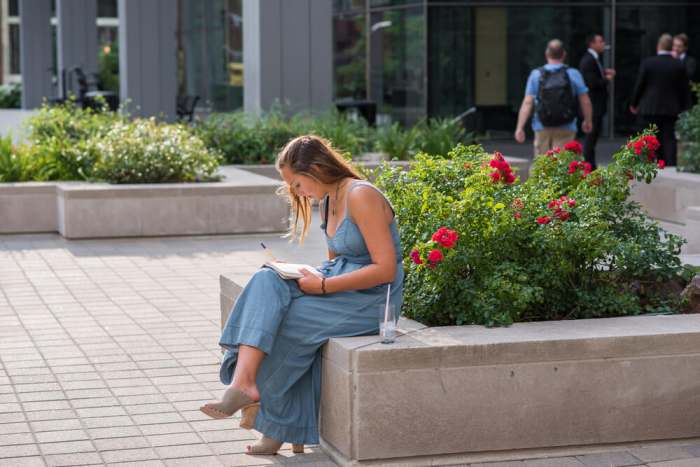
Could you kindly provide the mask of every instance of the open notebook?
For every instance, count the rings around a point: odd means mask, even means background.
[[[300,269],[305,269],[319,277],[323,277],[323,274],[314,267],[309,265],[302,264],[267,261],[263,266],[271,269],[278,273],[278,275],[284,279],[298,279],[304,277]]]

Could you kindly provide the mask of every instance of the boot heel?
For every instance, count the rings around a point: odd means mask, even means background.
[[[304,452],[304,445],[302,444],[293,444],[292,447],[292,452],[295,454],[303,454]]]
[[[256,404],[252,404],[242,408],[241,413],[240,427],[246,429],[250,430],[254,428],[256,417],[261,404],[257,403]]]

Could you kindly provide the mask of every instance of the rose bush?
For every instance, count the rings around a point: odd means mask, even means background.
[[[651,132],[645,132],[622,147],[608,167],[594,171],[582,160],[580,144],[573,142],[537,158],[529,179],[521,185],[502,154],[488,154],[479,146],[458,146],[445,157],[421,155],[409,171],[385,167],[376,181],[394,204],[401,229],[401,237],[406,270],[404,314],[429,325],[478,324],[505,325],[518,321],[617,316],[678,309],[679,299],[661,285],[680,280],[683,267],[678,256],[683,239],[665,232],[634,203],[628,201],[630,178],[651,182],[659,169],[656,158],[658,142]]]

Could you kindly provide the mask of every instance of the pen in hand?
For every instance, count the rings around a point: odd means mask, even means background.
[[[271,260],[276,262],[277,260],[275,257],[263,242],[260,242],[260,244],[264,250],[268,255],[271,259]]]

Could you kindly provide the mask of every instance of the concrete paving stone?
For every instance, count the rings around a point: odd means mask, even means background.
[[[99,451],[105,451],[120,450],[142,448],[147,448],[151,446],[146,438],[142,436],[135,436],[131,437],[106,438],[93,440],[95,445]]]
[[[50,400],[52,401],[25,402],[22,404],[25,412],[42,411],[48,411],[70,409],[71,407],[70,403],[66,400]]]
[[[559,457],[555,458],[536,459],[528,460],[524,460],[525,467],[585,467],[585,464],[573,457]]]
[[[104,398],[96,398],[76,399],[71,401],[71,403],[75,409],[90,408],[108,407],[120,405],[117,399],[113,397],[106,397]]]
[[[53,374],[43,374],[39,375],[14,375],[12,378],[13,383],[16,385],[29,385],[37,383],[55,383],[57,379]]]
[[[78,430],[82,428],[80,421],[76,417],[71,419],[39,421],[31,422],[31,427],[34,432],[38,434],[38,433],[46,431]]]
[[[61,390],[61,385],[55,382],[49,383],[43,383],[21,384],[16,384],[14,387],[15,392],[19,394],[25,393],[38,392],[45,392]]]
[[[132,462],[150,460],[157,460],[158,456],[152,448],[139,448],[137,449],[126,449],[110,451],[105,451],[101,453],[104,460],[107,464],[122,462]]]
[[[201,402],[208,401],[215,397],[211,391],[189,391],[191,392],[175,393],[165,394],[164,397],[171,402],[193,401],[197,401]]]
[[[0,403],[15,403],[19,401],[18,396],[11,392],[7,393],[0,393]]]
[[[226,464],[222,464],[220,460],[213,456],[204,456],[200,457],[190,457],[178,459],[165,459],[165,465],[169,467],[187,467],[196,465],[198,467],[219,467]]]
[[[11,377],[14,382],[17,382],[17,378],[24,376],[33,377],[49,376],[53,375],[52,371],[48,367],[42,366],[37,367],[19,368],[6,368],[7,373]]]
[[[133,420],[139,425],[156,424],[168,423],[173,422],[179,422],[184,421],[183,417],[179,414],[175,412],[169,412],[167,413],[158,413],[152,414],[134,415],[132,416]]]
[[[255,442],[255,440],[242,440],[230,441],[223,442],[209,442],[208,444],[209,448],[213,450],[217,455],[244,453],[246,452],[246,447],[251,444]]]
[[[122,407],[116,406],[110,406],[106,407],[102,407],[86,408],[75,409],[80,418],[106,417],[113,416],[127,415],[126,411]]]
[[[520,461],[505,461],[501,462],[492,462],[482,463],[470,464],[466,467],[525,467],[524,462]],[[456,466],[450,466],[453,467],[458,467]]]
[[[68,373],[60,374],[56,375],[56,380],[60,381],[61,383],[66,382],[85,381],[98,380],[102,379],[101,375],[95,371],[87,371],[89,372],[72,373]]]
[[[229,429],[213,431],[200,431],[199,434],[207,443],[239,441],[248,441],[246,442],[254,441],[258,438],[254,432],[250,430],[236,428],[232,429]]]
[[[40,454],[39,450],[37,446],[33,444],[22,444],[24,445],[3,446],[0,450],[0,459],[19,457],[39,455]],[[4,461],[0,460],[0,464],[4,463]]]
[[[2,461],[0,461],[0,465],[4,465],[14,467],[42,467],[47,466],[42,457],[37,456],[35,457],[19,457],[2,459]]]
[[[142,434],[137,426],[120,426],[118,427],[92,428],[87,430],[91,438],[95,440],[106,438],[113,438],[126,437],[141,436]]]
[[[125,405],[124,407],[130,415],[154,414],[155,413],[167,413],[175,411],[173,404],[167,403],[148,403],[150,404],[129,405]]]
[[[20,404],[16,402],[12,403],[4,403],[0,404],[0,414],[12,413],[21,412],[22,408]]]
[[[57,466],[75,466],[98,465],[103,465],[103,462],[99,454],[95,452],[87,452],[83,453],[61,454],[43,456],[49,467]]]
[[[187,392],[203,390],[207,390],[203,384],[199,383],[190,383],[188,384],[176,384],[162,385],[158,385],[161,392],[164,394]],[[223,389],[223,385],[219,384],[219,390]]]
[[[24,422],[18,422],[16,423],[10,423],[0,424],[0,433],[5,434],[26,433],[31,431],[28,423]]]
[[[31,433],[19,433],[7,434],[4,430],[2,425],[0,425],[0,442],[0,446],[16,445],[23,444],[30,444],[34,443],[34,439]]]
[[[46,455],[84,452],[94,452],[95,448],[91,441],[71,441],[67,442],[43,443],[39,445],[43,454]]]
[[[174,423],[168,423],[145,425],[141,425],[140,428],[141,432],[145,435],[164,435],[174,433],[188,433],[193,432],[193,428],[187,423],[183,422],[178,422]]]
[[[146,461],[126,462],[110,463],[108,467],[164,467],[166,464],[159,460],[147,460]]]
[[[52,368],[52,372],[57,375],[68,373],[72,373],[91,372],[95,371],[93,364],[87,364],[85,365],[69,365]]]
[[[77,418],[77,415],[75,411],[71,409],[64,410],[45,410],[30,412],[25,412],[26,417],[28,421],[56,420],[71,419]]]
[[[137,395],[155,394],[159,393],[159,388],[153,385],[137,386],[114,387],[110,385],[112,392],[118,397]]]
[[[129,416],[123,415],[125,416],[112,416],[106,417],[86,418],[82,419],[82,422],[86,428],[102,428],[107,427],[130,426],[135,424]]]
[[[95,379],[93,380],[65,381],[61,382],[61,385],[66,392],[73,390],[102,389],[106,389],[107,387],[106,383],[100,379]]]
[[[59,442],[90,440],[90,439],[87,433],[79,428],[75,430],[68,430],[52,431],[40,432],[35,434],[36,438],[39,443],[46,443]]]
[[[175,376],[191,376],[187,368],[180,366],[175,367],[163,368],[148,369],[144,369],[143,372],[149,377],[154,378],[152,377]]]
[[[190,444],[198,444],[202,443],[202,438],[195,433],[190,432],[188,433],[178,433],[154,435],[147,436],[148,441],[155,447],[164,446],[172,446]]]
[[[683,459],[671,460],[659,462],[652,462],[647,464],[648,467],[700,467],[700,459],[696,458],[692,458],[688,459]]]
[[[647,463],[652,462],[664,461],[688,458],[694,456],[681,446],[675,445],[653,445],[651,446],[644,446],[630,449],[629,452],[634,456],[642,461]]]
[[[66,400],[67,398],[64,391],[44,391],[24,393],[19,394],[19,398],[21,402],[32,402],[47,401]]]
[[[122,396],[118,397],[119,401],[122,405],[131,406],[135,406],[145,404],[150,404],[167,403],[169,402],[167,398],[161,394],[155,393],[150,394],[136,395]]]
[[[159,447],[155,448],[161,459],[168,459],[190,457],[209,456],[213,454],[212,450],[205,444],[188,444],[190,445],[171,446]]]
[[[66,390],[65,392],[69,399],[74,400],[76,399],[89,398],[110,397],[113,394],[108,389],[104,388],[93,388],[89,389],[84,389]]]
[[[232,467],[247,466],[284,465],[284,461],[277,458],[281,458],[281,456],[252,456],[244,454],[230,454],[218,456],[218,457],[224,465]]]

